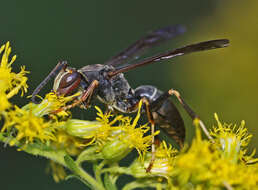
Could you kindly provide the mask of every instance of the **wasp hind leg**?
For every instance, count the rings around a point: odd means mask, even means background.
[[[151,149],[151,160],[148,167],[146,168],[146,172],[150,172],[155,160],[155,139],[154,135],[155,131],[155,125],[154,121],[150,108],[150,103],[148,99],[144,97],[142,98],[141,99],[145,105],[146,107],[145,106],[147,117],[151,125],[152,142]]]
[[[174,105],[169,99],[170,97],[174,95],[194,122],[198,122],[199,125],[207,137],[213,142],[214,142],[213,138],[210,135],[206,127],[200,118],[191,108],[184,100],[181,96],[179,92],[173,89],[171,89],[166,92],[161,93],[155,100],[150,102],[147,98],[143,97],[142,99],[146,106],[146,111],[148,119],[151,124],[151,133],[154,134],[155,130],[155,124],[159,124],[162,129],[164,129],[179,145],[182,149],[184,142],[185,134],[185,130],[183,121],[178,111]],[[152,144],[152,155],[150,163],[146,171],[150,172],[154,163],[155,159],[155,146],[154,137],[153,135]]]
[[[142,85],[135,89],[135,96],[139,101],[143,99],[144,107],[144,111],[147,115],[149,121],[151,125],[151,132],[153,136],[152,139],[152,144],[151,151],[152,155],[150,163],[146,170],[148,172],[150,172],[155,160],[155,141],[154,137],[155,129],[156,125],[157,125],[176,141],[179,145],[183,145],[185,134],[184,124],[179,112],[175,106],[172,102],[168,97],[163,97],[164,92],[158,90],[155,86],[147,85]]]
[[[198,122],[199,125],[207,137],[207,138],[213,142],[214,142],[213,138],[210,135],[206,127],[203,122],[200,118],[191,108],[185,101],[181,96],[179,92],[173,89],[171,89],[169,90],[161,95],[161,96],[154,101],[152,103],[150,107],[152,109],[154,109],[160,105],[167,99],[171,96],[173,96],[174,95],[182,106],[183,106],[184,110],[188,113],[188,115],[192,118],[193,122]]]

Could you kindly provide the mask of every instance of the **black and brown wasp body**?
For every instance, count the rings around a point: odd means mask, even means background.
[[[132,113],[137,111],[138,109],[137,105],[141,99],[146,98],[150,104],[150,110],[153,115],[154,122],[158,124],[181,146],[185,137],[184,123],[179,113],[171,100],[166,98],[160,102],[155,102],[163,93],[162,91],[151,85],[142,85],[133,90],[121,72],[113,77],[109,78],[108,73],[115,70],[114,66],[97,64],[95,65],[89,65],[77,70],[69,67],[60,71],[55,80],[53,90],[59,95],[68,95],[74,92],[80,91],[82,95],[89,86],[89,84],[94,84],[94,91],[90,92],[92,97],[88,97],[87,101],[82,101],[82,107],[86,108],[90,104],[90,100],[95,97],[106,105],[109,110],[115,110],[124,113]]]
[[[132,64],[128,64],[129,60],[136,59],[145,50],[184,32],[184,27],[177,25],[164,28],[154,31],[137,41],[125,50],[113,57],[104,64],[87,65],[78,70],[74,68],[69,67],[65,61],[59,63],[38,87],[34,91],[32,95],[32,101],[36,103],[35,98],[41,89],[52,77],[56,77],[54,83],[53,90],[59,95],[69,95],[74,93],[80,91],[81,95],[72,104],[60,109],[69,109],[77,105],[80,105],[86,108],[90,105],[92,99],[97,98],[106,105],[111,110],[116,110],[120,112],[127,113],[135,112],[138,108],[138,104],[140,100],[144,101],[145,105],[144,109],[152,125],[152,132],[154,129],[154,123],[158,125],[181,146],[183,145],[185,134],[185,130],[183,121],[177,109],[169,98],[171,95],[175,95],[191,117],[194,119],[196,115],[180,96],[178,92],[173,89],[163,92],[154,86],[144,85],[138,87],[134,89],[130,86],[123,73],[141,66],[156,62],[191,53],[200,51],[226,47],[230,42],[226,39],[212,40],[190,45],[153,56]],[[151,150],[154,150],[154,144]]]

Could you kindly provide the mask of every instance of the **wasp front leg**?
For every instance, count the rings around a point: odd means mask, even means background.
[[[95,89],[98,87],[99,82],[96,80],[94,80],[85,91],[84,90],[80,98],[75,100],[74,101],[72,104],[65,106],[53,112],[56,113],[57,113],[61,111],[65,111],[70,109],[82,103],[85,103],[86,107],[90,104],[90,101]]]

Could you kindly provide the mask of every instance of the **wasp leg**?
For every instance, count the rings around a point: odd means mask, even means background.
[[[97,80],[94,80],[89,86],[83,93],[80,99],[76,100],[71,104],[63,107],[53,112],[56,113],[57,113],[61,111],[65,111],[74,107],[78,105],[87,100],[86,105],[88,105],[95,89],[96,89],[99,83]]]
[[[148,99],[144,97],[140,100],[142,100],[146,107],[146,111],[147,117],[149,121],[151,124],[151,130],[152,138],[151,155],[151,160],[148,167],[147,166],[146,172],[150,172],[155,160],[155,139],[154,135],[155,131],[155,125],[153,117],[150,110],[150,103]]]
[[[214,142],[213,138],[210,135],[206,127],[200,118],[191,108],[184,100],[180,95],[181,94],[177,91],[173,89],[171,89],[164,93],[151,104],[150,108],[156,110],[154,109],[160,107],[165,100],[171,96],[175,96],[179,102],[183,107],[190,117],[192,118],[193,122],[195,122],[197,121],[200,126],[207,137],[207,138],[213,142]]]

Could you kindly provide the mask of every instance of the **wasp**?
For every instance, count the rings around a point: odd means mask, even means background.
[[[153,31],[149,33],[118,54],[107,61],[103,64],[97,64],[87,65],[79,69],[69,67],[66,61],[59,62],[56,66],[42,82],[37,86],[32,95],[32,102],[37,103],[36,96],[51,78],[55,77],[53,89],[59,97],[61,95],[65,96],[70,95],[79,91],[81,95],[74,100],[70,105],[61,108],[61,110],[66,110],[78,105],[84,108],[89,108],[93,99],[97,99],[105,104],[109,110],[118,111],[124,113],[132,113],[137,111],[139,102],[142,100],[145,104],[143,111],[146,113],[151,124],[151,130],[154,134],[154,124],[158,125],[173,139],[182,147],[185,139],[185,129],[183,120],[178,110],[169,98],[174,94],[192,119],[198,118],[194,111],[189,107],[177,91],[173,89],[163,92],[156,87],[151,85],[142,85],[134,89],[130,85],[124,75],[125,72],[153,63],[158,62],[191,53],[219,48],[223,48],[229,45],[229,39],[218,39],[192,44],[162,53],[137,61],[138,57],[151,47],[156,46],[172,38],[185,32],[184,26],[180,25],[173,25]],[[150,171],[155,158],[155,153],[154,136],[152,142],[152,159],[147,171]]]

